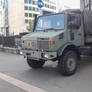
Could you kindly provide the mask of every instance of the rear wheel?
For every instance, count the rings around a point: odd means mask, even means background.
[[[30,67],[34,69],[37,69],[42,67],[45,63],[46,62],[41,60],[39,61],[35,60],[27,59],[27,62]]]
[[[65,76],[69,76],[74,74],[76,72],[78,65],[78,57],[76,52],[71,50],[69,51],[69,50],[64,53],[63,54],[60,58],[58,64],[59,71]]]

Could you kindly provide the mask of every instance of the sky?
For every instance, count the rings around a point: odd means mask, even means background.
[[[80,0],[55,0],[57,1],[57,5],[58,9],[63,9],[61,10],[69,8],[72,9],[79,9],[80,7]]]

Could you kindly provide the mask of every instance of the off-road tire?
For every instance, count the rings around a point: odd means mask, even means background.
[[[58,68],[61,74],[65,76],[70,76],[70,75],[73,75],[76,71],[78,66],[78,57],[76,52],[72,50],[69,50],[63,53],[63,55],[60,58],[58,63]],[[73,63],[74,65],[71,65],[71,67],[69,69],[69,65],[68,64],[69,62],[73,62],[71,64]],[[71,69],[70,69],[71,68]]]
[[[30,67],[34,69],[37,69],[42,67],[45,63],[46,62],[41,60],[39,61],[35,60],[27,59],[27,62],[29,66]]]

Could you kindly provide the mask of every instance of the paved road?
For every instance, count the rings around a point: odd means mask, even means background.
[[[76,74],[70,77],[64,77],[58,73],[58,71],[56,67],[57,65],[57,63],[49,62],[51,61],[47,62],[46,62],[45,66],[41,69],[35,70],[31,69],[27,64],[25,59],[21,56],[11,54],[0,52],[0,73],[2,73],[6,75],[11,76],[11,77],[21,81],[25,83],[32,85],[30,86],[35,86],[35,87],[43,89],[44,91],[51,92],[91,92],[92,88],[92,57],[83,58],[82,61],[81,65],[80,65],[78,70]],[[27,92],[25,91],[24,90],[9,83],[4,80],[0,79],[0,92]],[[12,91],[13,90],[15,91]]]

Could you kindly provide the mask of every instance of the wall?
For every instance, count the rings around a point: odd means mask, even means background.
[[[17,35],[22,32],[24,31],[24,0],[8,0],[8,12],[9,16],[8,14],[9,20],[9,34],[12,35]]]

